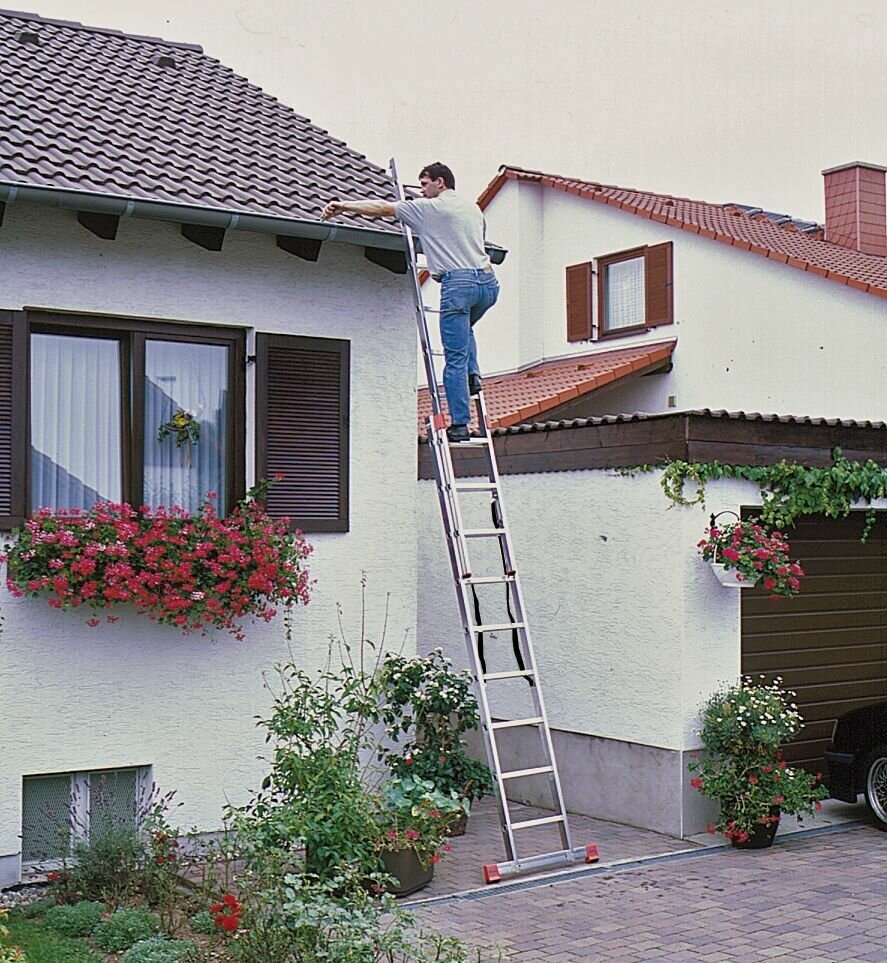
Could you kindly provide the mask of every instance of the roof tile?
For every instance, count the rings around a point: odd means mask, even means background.
[[[481,208],[487,206],[506,180],[518,180],[570,191],[590,200],[606,204],[717,240],[845,284],[855,280],[854,286],[872,293],[887,292],[887,258],[862,253],[822,239],[822,228],[813,222],[796,221],[787,216],[731,203],[719,204],[608,185],[513,167],[503,167],[479,198]]]

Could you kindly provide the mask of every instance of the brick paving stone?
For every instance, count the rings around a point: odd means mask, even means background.
[[[887,837],[868,827],[850,826],[840,831],[816,836],[796,835],[779,841],[772,849],[752,855],[729,850],[708,851],[690,858],[582,875],[570,880],[535,882],[528,888],[487,890],[477,899],[463,899],[410,907],[424,925],[459,935],[476,944],[497,943],[507,949],[507,963],[570,963],[574,960],[645,960],[720,963],[762,963],[767,960],[807,963],[866,960],[887,963],[887,924],[883,912],[883,882],[887,877]]]

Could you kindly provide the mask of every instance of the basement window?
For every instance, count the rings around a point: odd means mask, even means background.
[[[138,827],[150,793],[150,766],[117,769],[24,776],[22,788],[22,863],[29,864],[57,861],[70,856],[75,843],[103,834],[132,831]]]

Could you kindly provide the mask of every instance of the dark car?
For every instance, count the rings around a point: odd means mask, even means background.
[[[829,775],[831,797],[855,804],[858,793],[863,792],[874,824],[877,828],[887,831],[887,702],[881,702],[847,712],[836,721],[831,742],[825,752]]]

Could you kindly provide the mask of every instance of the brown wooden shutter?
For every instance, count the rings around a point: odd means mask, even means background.
[[[27,367],[26,334],[23,316],[11,311],[0,311],[0,530],[8,530],[24,522],[25,506],[24,490],[26,465],[24,443],[27,412]]]
[[[576,342],[591,339],[593,331],[592,324],[592,262],[587,262],[566,267],[567,342]]]
[[[661,244],[646,247],[644,252],[645,264],[645,324],[649,327],[669,324],[673,323],[673,298],[672,241]]]
[[[256,478],[272,478],[279,472],[285,477],[273,485],[267,499],[267,509],[273,517],[289,516],[294,527],[306,531],[347,531],[349,527],[349,471],[350,345],[348,341],[290,336],[257,334]]]

